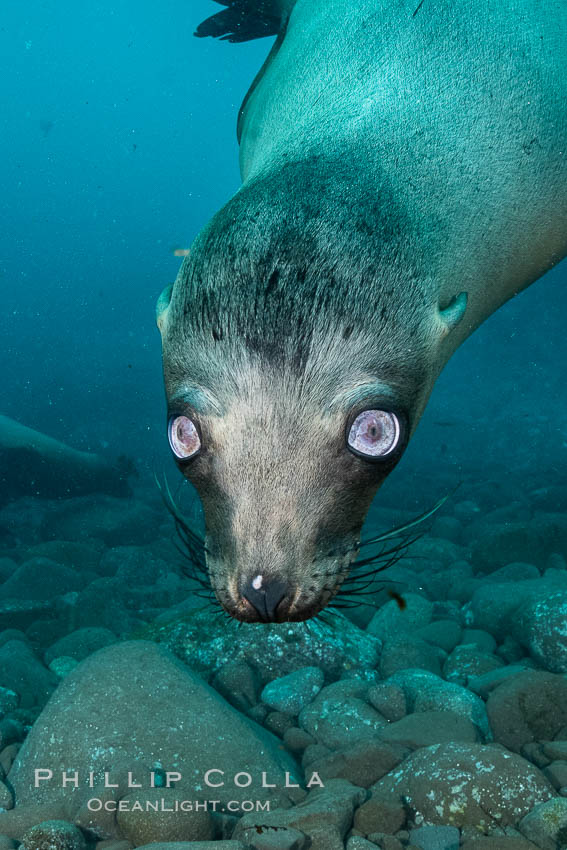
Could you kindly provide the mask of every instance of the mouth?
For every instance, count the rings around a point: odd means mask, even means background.
[[[214,564],[203,537],[191,527],[176,505],[167,483],[157,481],[164,503],[173,517],[181,545],[177,547],[186,560],[185,575],[195,583],[193,594],[222,609],[228,616],[245,623],[269,623],[300,622],[315,618],[328,608],[350,609],[365,605],[375,605],[371,598],[377,589],[376,584],[378,575],[394,565],[424,533],[423,525],[447,502],[448,496],[443,497],[430,509],[404,524],[363,540],[343,549],[340,559],[333,558],[314,563],[308,577],[300,582],[292,582],[281,575],[256,573],[249,576],[234,575],[223,579],[225,571]],[[389,595],[402,602],[394,590]]]

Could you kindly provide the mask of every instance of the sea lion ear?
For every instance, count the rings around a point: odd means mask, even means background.
[[[457,326],[463,318],[466,310],[468,299],[468,293],[463,291],[451,299],[451,301],[443,308],[439,310],[439,314],[444,327],[444,335],[448,334],[451,330]]]
[[[158,299],[156,306],[156,321],[159,331],[163,334],[164,327],[167,316],[167,311],[171,300],[173,288],[173,284],[170,284],[163,290]]]

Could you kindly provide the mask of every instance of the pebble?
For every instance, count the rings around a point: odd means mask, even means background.
[[[22,837],[22,846],[23,850],[60,850],[85,850],[86,844],[83,834],[80,829],[71,823],[60,820],[47,820],[26,831]]]
[[[459,850],[460,840],[460,833],[459,829],[449,826],[424,826],[410,831],[410,839],[411,843],[421,850]]]
[[[520,821],[519,828],[522,834],[543,850],[557,850],[558,845],[565,846],[567,842],[567,798],[555,798],[539,804]]]
[[[405,593],[404,598],[406,606],[402,611],[395,600],[390,600],[375,613],[367,628],[367,632],[383,640],[404,633],[412,632],[417,628],[427,625],[432,620],[433,604],[427,599],[422,596],[412,593]]]
[[[515,752],[520,752],[522,746],[535,740],[551,740],[567,722],[567,681],[565,677],[541,671],[524,671],[506,680],[489,694],[486,707],[490,724],[495,740]]]
[[[460,744],[452,743],[421,748],[408,758],[392,772],[376,783],[371,790],[379,796],[397,800],[402,794],[409,814],[415,823],[460,827],[468,825],[489,833],[496,826],[514,825],[539,803],[546,802],[554,795],[554,791],[540,771],[518,755],[512,754],[494,745]]]
[[[308,666],[295,671],[287,675],[273,680],[265,686],[261,694],[260,698],[264,704],[276,711],[280,711],[289,715],[298,715],[304,707],[310,703],[320,691],[324,682],[324,674],[318,667]]]

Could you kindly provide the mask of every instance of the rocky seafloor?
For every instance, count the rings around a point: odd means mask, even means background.
[[[229,850],[341,850],[457,850],[556,850],[567,845],[567,490],[551,484],[511,501],[507,495],[488,506],[463,487],[447,501],[423,534],[373,588],[373,605],[365,603],[307,624],[240,627],[195,595],[173,541],[172,524],[155,491],[139,487],[133,499],[92,496],[58,502],[19,500],[0,509],[0,850],[22,845],[25,850],[125,850],[142,846]],[[142,811],[133,804],[157,796],[163,799],[217,800],[216,811],[194,806],[191,811]],[[372,508],[369,529],[384,530],[408,517],[378,504]],[[60,771],[80,771],[79,788],[61,787]],[[205,788],[201,777],[212,767],[225,784]],[[35,768],[52,770],[56,780],[33,785]],[[157,788],[131,786],[153,770]],[[93,812],[87,803],[92,797],[117,805]],[[165,771],[179,771],[184,778],[165,788]],[[249,787],[235,786],[234,773],[251,776]],[[323,784],[297,788],[315,774]],[[93,772],[94,788],[86,786],[87,772]],[[112,788],[105,787],[104,772],[110,771]],[[263,807],[247,811],[249,801]]]

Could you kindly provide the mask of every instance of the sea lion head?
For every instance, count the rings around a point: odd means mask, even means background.
[[[305,202],[290,202],[288,183],[276,177],[243,188],[198,236],[173,286],[158,302],[158,322],[162,336],[170,447],[180,471],[195,485],[204,506],[206,562],[214,594],[229,614],[242,621],[299,621],[315,616],[338,593],[358,553],[362,524],[373,496],[400,459],[439,371],[439,346],[464,309],[457,301],[441,312],[428,283],[401,250],[396,232],[389,225],[369,239],[366,215],[355,216],[343,196],[328,199],[323,212]]]

